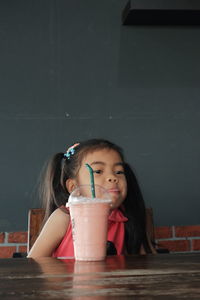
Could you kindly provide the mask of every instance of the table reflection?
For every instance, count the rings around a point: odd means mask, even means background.
[[[124,270],[126,266],[125,256],[111,256],[106,258],[106,260],[102,261],[86,262],[88,261],[76,261],[73,259],[39,258],[34,260],[38,265],[42,273],[43,284],[45,290],[51,289],[51,297],[53,295],[59,297],[59,291],[62,295],[64,294],[68,296],[73,297],[73,299],[85,299],[92,293],[93,300],[98,300],[102,299],[102,292],[105,300],[106,279],[112,275],[112,271],[120,270]]]

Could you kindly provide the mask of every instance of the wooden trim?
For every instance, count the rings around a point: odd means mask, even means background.
[[[29,252],[35,241],[38,236],[41,229],[42,222],[45,214],[44,209],[40,208],[33,208],[35,209],[30,209],[28,215],[28,240],[27,251]]]

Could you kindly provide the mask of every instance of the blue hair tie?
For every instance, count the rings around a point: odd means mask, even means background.
[[[75,148],[79,145],[79,143],[75,143],[73,146],[69,147],[65,154],[64,155],[65,158],[70,159],[71,157],[72,156],[73,156],[75,152]]]

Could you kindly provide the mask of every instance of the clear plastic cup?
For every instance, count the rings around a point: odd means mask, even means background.
[[[108,217],[110,209],[111,200],[110,196],[104,188],[95,184],[95,198],[92,197],[92,189],[91,185],[82,185],[75,189],[71,194],[68,201],[67,206],[69,206],[72,225],[72,232],[73,238],[75,259],[83,261],[100,261],[105,259],[106,253],[107,232],[108,228]]]

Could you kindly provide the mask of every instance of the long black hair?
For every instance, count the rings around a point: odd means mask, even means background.
[[[146,212],[144,200],[137,180],[135,175],[129,164],[125,162],[123,152],[121,148],[115,144],[107,140],[101,139],[91,139],[80,143],[75,148],[75,152],[69,159],[63,155],[65,153],[57,153],[50,159],[46,167],[43,179],[40,186],[40,196],[42,200],[45,213],[44,223],[54,210],[63,205],[68,201],[69,193],[66,187],[66,180],[70,178],[75,178],[81,166],[82,159],[88,154],[96,150],[105,149],[111,149],[117,152],[120,156],[124,165],[125,174],[127,182],[127,196],[123,203],[123,213],[129,219],[125,224],[125,245],[128,254],[140,253],[139,252],[142,245],[147,253],[152,252],[148,242],[146,231]]]

